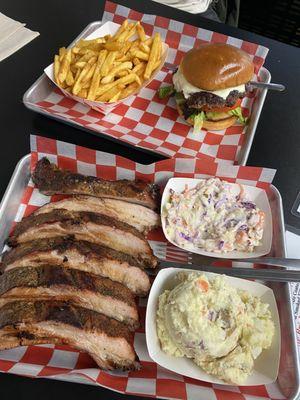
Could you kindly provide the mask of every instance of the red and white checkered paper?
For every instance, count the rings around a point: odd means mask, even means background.
[[[46,97],[35,105],[52,116],[78,125],[84,128],[127,143],[133,146],[142,148],[171,157],[198,157],[205,158],[211,161],[233,163],[237,161],[243,144],[247,128],[241,125],[236,125],[221,131],[201,131],[195,135],[191,126],[185,123],[176,110],[174,98],[159,99],[157,95],[157,89],[163,85],[171,84],[172,74],[166,69],[162,69],[153,81],[136,96],[132,96],[111,112],[105,116],[87,106],[64,96],[60,90],[56,88]],[[170,46],[167,61],[178,65],[184,53],[193,47],[201,43],[212,42],[219,42],[231,44],[244,50],[250,55],[254,62],[256,75],[264,62],[268,49],[259,45],[169,19],[165,17],[143,14],[107,0],[103,17],[103,21],[112,21],[121,24],[125,18],[136,21],[141,20],[147,34],[151,36],[154,31],[160,32],[162,39]],[[249,114],[254,100],[254,96],[250,94],[242,100],[242,107],[245,114]]]
[[[144,323],[147,299],[140,299],[139,308],[141,323],[141,328],[135,332],[134,346],[141,361],[141,370],[127,373],[121,372],[109,372],[101,371],[87,354],[75,350],[69,347],[53,345],[29,346],[0,352],[0,371],[36,377],[53,377],[71,375],[79,375],[86,380],[122,393],[161,398],[192,400],[242,400],[259,399],[284,399],[275,383],[267,386],[247,387],[241,387],[212,384],[188,378],[169,371],[152,362],[148,354],[145,340]],[[157,183],[163,188],[169,178],[174,176],[201,177],[218,176],[227,180],[244,184],[253,185],[267,189],[276,171],[264,168],[222,165],[197,159],[184,159],[178,158],[165,160],[149,165],[142,165],[116,155],[93,150],[51,139],[35,136],[31,136],[31,163],[32,169],[38,160],[45,156],[62,168],[107,179],[133,179],[137,178]],[[57,196],[48,197],[40,194],[30,181],[25,191],[15,221],[19,221],[38,207],[49,201],[56,201]],[[154,247],[158,245],[165,250],[166,259],[172,259],[172,245],[167,244],[161,229],[149,234],[150,244]]]

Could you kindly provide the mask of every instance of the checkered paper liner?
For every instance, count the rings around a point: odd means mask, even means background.
[[[172,80],[171,72],[163,68],[151,83],[140,91],[137,96],[132,96],[106,116],[84,105],[64,96],[60,90],[55,88],[41,101],[34,104],[48,114],[81,127],[127,143],[133,146],[143,148],[170,157],[202,157],[212,161],[232,163],[237,161],[244,142],[247,127],[238,124],[221,131],[202,131],[196,134],[193,133],[193,128],[184,121],[178,114],[173,97],[165,99],[158,99],[157,92],[159,87],[170,84]],[[254,62],[256,77],[269,49],[259,45],[176,21],[163,17],[141,13],[120,5],[107,1],[102,22],[111,21],[121,24],[125,18],[135,21],[141,21],[148,35],[152,35],[154,31],[160,33],[163,40],[169,45],[168,62],[178,65],[184,53],[198,44],[210,42],[219,42],[231,44],[244,50],[250,55]],[[245,114],[249,115],[255,98],[253,94],[249,94],[242,100],[242,108]]]
[[[87,354],[75,350],[66,346],[46,345],[22,347],[0,352],[0,371],[34,377],[50,377],[70,375],[79,375],[89,382],[123,393],[162,398],[194,400],[202,399],[209,400],[250,400],[254,394],[256,399],[280,399],[284,398],[276,384],[252,387],[241,387],[212,384],[192,379],[170,372],[151,361],[147,351],[144,328],[146,305],[147,299],[139,299],[139,310],[141,321],[141,328],[135,332],[134,345],[141,362],[141,370],[127,373],[121,372],[109,372],[101,371]],[[177,158],[165,160],[149,165],[142,165],[116,155],[89,149],[55,140],[37,136],[31,136],[31,163],[32,169],[39,158],[46,156],[60,167],[81,173],[96,176],[107,179],[133,179],[137,178],[157,183],[163,188],[169,178],[185,176],[199,178],[215,176],[234,182],[256,186],[267,189],[273,178],[275,171],[264,168],[222,165],[197,159],[191,160]],[[56,200],[57,196],[48,197],[40,194],[31,181],[24,192],[21,203],[15,221],[19,221],[38,207],[51,200]],[[149,234],[148,240],[153,248],[159,247],[165,251],[166,259],[172,260],[173,245],[167,244],[161,229]]]

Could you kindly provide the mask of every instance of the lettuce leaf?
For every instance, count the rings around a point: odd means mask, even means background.
[[[175,91],[173,86],[165,86],[158,89],[158,95],[160,99],[162,99],[170,96],[174,94]]]
[[[182,93],[180,92],[175,92],[175,100],[178,106],[179,106],[185,102],[186,101]]]
[[[229,111],[228,113],[231,115],[238,117],[238,121],[243,124],[246,124],[248,118],[243,116],[242,112],[241,107],[238,107],[234,109]]]
[[[194,122],[194,128],[193,132],[194,134],[199,133],[203,125],[203,123],[206,118],[205,112],[201,111],[200,113],[196,113],[191,115],[190,118],[192,118]]]

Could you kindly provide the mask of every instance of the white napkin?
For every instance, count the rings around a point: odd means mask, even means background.
[[[39,32],[34,32],[26,28],[25,29],[25,24],[21,23],[10,18],[1,13],[0,14],[0,61],[6,58],[24,46],[36,37],[39,36]]]
[[[154,0],[154,1],[165,4],[166,5],[195,14],[205,12],[208,8],[210,4],[213,0]]]

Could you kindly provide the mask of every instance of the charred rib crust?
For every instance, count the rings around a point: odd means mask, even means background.
[[[142,269],[154,267],[152,263],[148,263],[146,259],[140,259],[115,250],[105,246],[81,240],[75,240],[74,236],[71,235],[67,236],[62,236],[46,239],[40,239],[33,241],[23,243],[12,249],[3,253],[2,257],[2,261],[0,264],[0,271],[4,271],[7,265],[8,265],[23,257],[33,253],[57,251],[59,254],[63,254],[69,250],[76,249],[79,253],[88,258],[92,256],[100,259],[104,258],[112,260],[117,260],[121,262],[125,262],[132,266],[138,267]]]
[[[99,276],[92,275],[86,272],[72,269],[66,269],[59,266],[46,265],[38,267],[25,267],[14,269],[8,271],[0,277],[0,294],[1,296],[10,290],[16,287],[29,287],[33,288],[40,287],[49,287],[58,285],[63,286],[72,286],[77,289],[85,291],[86,290],[101,294],[105,296],[109,296],[125,303],[132,307],[136,307],[135,301],[131,291],[121,284]]]
[[[0,312],[0,329],[10,326],[14,326],[21,323],[34,323],[51,321],[65,324],[88,331],[95,331],[104,332],[110,337],[121,337],[131,344],[133,338],[132,334],[125,325],[118,321],[91,310],[86,309],[72,305],[66,302],[58,301],[16,301],[8,303],[1,307]]]
[[[60,169],[49,161],[47,158],[42,158],[36,165],[35,170],[32,176],[33,181],[40,191],[46,194],[53,194],[57,193],[68,194],[88,194],[97,197],[104,196],[114,198],[121,198],[141,201],[150,208],[157,208],[158,202],[159,189],[157,185],[147,183],[139,180],[133,181],[126,180],[108,181],[94,177],[73,173],[69,171]]]

